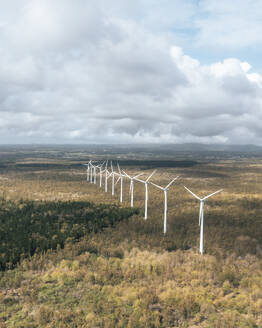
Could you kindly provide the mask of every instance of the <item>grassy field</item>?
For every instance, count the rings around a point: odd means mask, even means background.
[[[174,165],[170,167],[159,167],[151,181],[164,186],[175,176],[181,176],[168,191],[167,235],[163,236],[163,192],[152,186],[149,187],[148,220],[143,220],[144,196],[144,184],[134,183],[134,204],[139,213],[110,227],[94,232],[87,230],[77,242],[69,238],[61,245],[25,258],[14,269],[1,271],[0,292],[0,327],[171,327],[262,327],[262,161],[259,157],[238,159],[192,160],[193,165]],[[0,194],[4,202],[13,202],[18,205],[31,200],[35,204],[46,202],[56,204],[60,202],[89,202],[97,206],[101,204],[118,205],[126,209],[130,205],[128,180],[124,180],[124,203],[119,205],[119,184],[114,198],[110,193],[111,181],[109,180],[109,193],[105,193],[96,185],[87,183],[85,170],[80,161],[42,157],[35,157],[29,153],[18,157],[6,155],[0,164]],[[199,255],[199,231],[198,220],[199,202],[183,189],[185,185],[201,197],[223,187],[223,192],[209,199],[205,204],[204,255]],[[143,163],[125,162],[125,170],[131,174],[143,172],[145,179],[153,170]]]

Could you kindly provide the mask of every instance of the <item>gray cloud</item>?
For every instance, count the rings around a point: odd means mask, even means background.
[[[158,2],[151,0],[156,5],[154,10],[146,11],[149,1],[116,1],[114,7],[104,0],[93,2],[81,0],[75,3],[68,0],[47,1],[33,0],[16,1],[17,10],[15,15],[8,5],[0,15],[0,36],[1,40],[0,59],[0,135],[2,143],[15,142],[189,142],[208,142],[261,143],[260,127],[262,122],[262,76],[252,72],[248,64],[233,58],[209,65],[200,64],[197,60],[186,55],[176,44],[176,37],[162,31],[173,23],[169,14],[166,23],[156,31],[151,27],[162,20]],[[182,16],[177,15],[177,27],[188,26],[190,18],[195,9],[193,1],[184,6],[176,0],[170,9],[178,8]]]

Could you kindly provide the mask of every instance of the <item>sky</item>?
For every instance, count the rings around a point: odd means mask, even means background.
[[[0,0],[0,144],[21,143],[38,144],[133,143],[181,143],[262,144],[262,0],[256,0],[149,0],[55,0]]]

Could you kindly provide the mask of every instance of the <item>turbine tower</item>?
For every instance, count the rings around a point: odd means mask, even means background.
[[[89,179],[90,183],[93,183],[93,165],[90,161],[90,172]]]
[[[145,221],[147,219],[147,215],[148,211],[147,212],[148,206],[148,186],[150,178],[151,178],[156,171],[157,170],[154,170],[145,181],[137,178],[133,178],[136,180],[142,183],[144,183],[145,187],[145,212],[144,217]]]
[[[133,201],[134,185],[134,179],[142,175],[144,173],[141,173],[133,177],[129,176],[125,171],[123,171],[126,176],[130,179],[130,187],[129,191],[131,198],[131,207],[133,207]]]
[[[118,172],[119,177],[117,181],[116,182],[115,187],[120,180],[120,200],[121,204],[123,200],[123,195],[122,197],[123,191],[123,178],[124,176],[121,171],[118,163],[117,162],[118,170],[119,174]]]
[[[114,172],[112,162],[111,160],[111,174],[110,172],[109,177],[112,176],[112,196],[114,196],[115,181],[115,176],[116,172]]]
[[[164,227],[163,231],[165,235],[166,234],[167,228],[167,193],[169,189],[169,188],[173,183],[176,179],[178,179],[179,176],[178,176],[172,180],[166,187],[161,187],[161,186],[154,184],[156,183],[150,182],[150,183],[156,187],[164,191]]]
[[[101,189],[102,185],[102,168],[105,163],[104,161],[102,164],[96,166],[99,170],[99,186]]]
[[[93,174],[94,178],[94,184],[96,184],[96,166],[93,166],[93,170],[94,170]]]
[[[204,208],[205,200],[214,195],[222,191],[224,189],[221,189],[202,198],[199,197],[186,187],[184,186],[185,189],[190,193],[197,199],[200,201],[199,221],[200,229],[200,253],[203,254],[204,248],[203,250],[204,238]]]
[[[110,175],[108,169],[107,170],[108,164],[108,159],[106,162],[105,168],[104,172],[105,170],[105,192],[108,192],[108,178]]]
[[[87,164],[83,164],[85,167],[86,165],[87,173],[86,171],[87,175],[87,181],[89,181],[90,175],[90,169],[91,159]]]

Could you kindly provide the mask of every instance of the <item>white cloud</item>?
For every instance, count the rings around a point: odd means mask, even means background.
[[[199,45],[206,47],[211,46],[215,48],[230,49],[235,49],[252,46],[260,44],[261,46],[262,38],[261,30],[262,8],[262,2],[259,0],[241,0],[237,1],[223,0],[218,1],[216,0],[200,0],[200,11],[203,14],[196,17],[196,25],[199,29],[199,33],[197,37]]]
[[[162,16],[158,2],[151,0],[155,7],[146,12],[150,0],[131,3],[126,1],[116,1],[116,6],[109,6],[108,2],[102,0],[95,2],[81,0],[74,3],[68,0],[47,1],[33,0],[17,2],[17,17],[6,7],[6,14],[0,14],[0,36],[3,41],[0,52],[0,113],[1,139],[3,143],[28,141],[37,142],[167,142],[209,142],[260,143],[262,138],[260,128],[262,121],[262,76],[252,70],[249,63],[233,57],[209,65],[205,65],[185,54],[175,42],[176,38],[160,29],[156,32],[151,26],[161,21]],[[177,26],[188,26],[190,18],[195,9],[193,0],[186,5],[175,0],[172,9],[176,8]],[[201,3],[211,12],[221,10],[214,4],[209,6],[205,1]],[[171,12],[164,27],[172,25]],[[179,9],[182,15],[179,20]],[[132,12],[129,16],[127,9]]]

